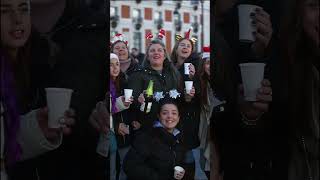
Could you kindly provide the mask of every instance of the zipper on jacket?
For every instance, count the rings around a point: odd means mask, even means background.
[[[173,160],[173,167],[176,166],[176,153],[173,149],[171,145],[170,147],[170,151],[172,151],[174,157]]]

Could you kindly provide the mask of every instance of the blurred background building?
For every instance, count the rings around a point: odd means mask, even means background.
[[[112,0],[110,3],[110,37],[116,33],[123,33],[129,42],[129,47],[130,49],[134,47],[138,49],[144,54],[147,42],[145,36],[149,31],[155,36],[162,27],[166,31],[165,42],[167,49],[170,54],[175,42],[175,34],[178,33],[184,36],[185,32],[187,32],[190,27],[193,27],[192,36],[198,39],[196,46],[197,51],[201,52],[202,46],[210,44],[210,0],[192,0],[186,1],[178,0],[174,1],[162,0]]]

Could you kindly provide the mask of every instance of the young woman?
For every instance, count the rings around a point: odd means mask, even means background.
[[[209,47],[204,47],[204,50],[201,61],[199,63],[198,73],[200,81],[200,100],[201,110],[200,114],[199,133],[200,145],[199,147],[203,154],[199,154],[205,159],[204,168],[203,168],[206,173],[208,179],[210,179],[210,168],[213,163],[217,164],[219,162],[215,157],[211,157],[211,152],[216,154],[215,149],[212,149],[214,141],[213,137],[213,133],[210,131],[210,127],[212,127],[213,122],[211,122],[211,116],[214,108],[220,106],[225,102],[219,100],[214,94],[213,89],[210,84],[210,78],[211,74],[210,69],[210,61],[213,61],[213,59],[210,59],[210,51]],[[215,176],[217,174],[211,173]]]
[[[31,31],[30,4],[29,0],[1,0],[1,102],[1,174],[8,172],[10,178],[15,179],[26,178],[31,179],[37,177],[36,170],[42,165],[35,162],[32,158],[49,151],[55,149],[60,146],[62,139],[62,132],[69,134],[71,130],[69,126],[64,126],[60,129],[54,129],[48,128],[48,109],[42,107],[46,106],[44,88],[48,86],[49,76],[45,73],[49,72],[48,65],[44,62],[39,62],[30,55],[32,42],[30,37]],[[74,124],[73,112],[67,111],[64,118],[64,124],[69,125]],[[20,162],[29,158],[29,161]]]
[[[181,142],[180,131],[176,128],[178,123],[179,123],[180,117],[178,105],[171,98],[159,100],[161,101],[157,115],[158,117],[152,129],[139,133],[136,137],[130,150],[125,158],[124,167],[129,180],[151,179],[154,180],[165,180],[182,179],[187,172],[185,171],[179,173],[174,176],[174,166],[180,166],[185,168],[183,161],[185,157],[185,150]]]
[[[289,125],[290,129],[289,140],[290,147],[289,160],[289,175],[288,179],[292,180],[309,179],[319,179],[319,142],[320,137],[319,133],[320,129],[319,112],[319,63],[320,52],[319,33],[319,0],[296,0],[294,1],[288,1],[286,6],[288,11],[283,21],[280,37],[282,54],[281,59],[285,59],[285,68],[283,70],[285,77],[288,77],[289,111]]]
[[[123,94],[123,86],[122,88],[123,83],[120,78],[119,73],[120,75],[120,62],[116,54],[110,53],[110,88],[111,108],[113,124],[113,128],[112,129],[116,135],[117,145],[117,152],[119,153],[120,161],[120,169],[119,180],[126,179],[126,175],[124,174],[122,166],[124,158],[129,149],[131,143],[129,134],[130,130],[131,123],[128,118],[124,118],[124,110],[128,109],[133,100],[132,96],[129,102],[125,102],[125,97],[120,95]],[[116,171],[115,173],[116,167],[116,152],[110,152],[110,158],[111,162],[110,167],[110,177],[112,180],[116,180]]]
[[[121,73],[122,72],[126,79],[134,72],[134,70],[138,69],[139,65],[139,61],[132,56],[130,56],[130,55],[127,42],[123,34],[116,34],[115,36],[111,38],[111,52],[116,54],[119,58],[120,64]]]

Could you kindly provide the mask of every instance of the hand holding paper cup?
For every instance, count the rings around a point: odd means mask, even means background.
[[[190,74],[189,69],[189,65],[192,63],[184,63],[184,71],[185,75],[189,75]]]
[[[185,81],[185,86],[187,95],[188,94],[190,94],[193,84],[193,81]]]
[[[65,111],[69,109],[71,98],[73,90],[69,89],[59,88],[45,88],[46,92],[47,103],[48,109],[48,118],[49,116],[48,124],[49,128],[60,128],[60,122],[61,120],[64,116]]]
[[[240,66],[241,74],[244,90],[244,99],[247,101],[256,101],[256,96],[258,92],[258,90],[261,86],[261,83],[263,79],[264,75],[264,70],[265,64],[263,63],[244,63],[239,65]]]
[[[255,37],[252,33],[257,31],[257,29],[256,27],[252,25],[252,19],[250,16],[250,14],[255,12],[255,9],[263,9],[260,7],[255,5],[245,4],[240,4],[238,7],[239,26],[239,40],[243,42],[253,42],[255,41]]]
[[[132,97],[133,90],[131,89],[124,89],[125,101],[126,102],[130,102],[130,98]]]
[[[183,168],[180,166],[175,166],[174,169],[174,178],[177,179],[182,179],[184,175],[185,171],[184,168]]]

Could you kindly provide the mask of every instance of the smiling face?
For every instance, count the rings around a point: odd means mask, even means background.
[[[7,48],[12,49],[17,49],[25,44],[30,35],[31,31],[30,5],[28,0],[1,0],[1,45]]]
[[[148,57],[147,57],[150,62],[151,67],[162,67],[163,65],[163,64],[165,57],[165,51],[163,46],[159,44],[152,44],[149,48],[148,53]]]
[[[315,45],[319,48],[320,44],[319,43],[319,19],[319,0],[307,0],[304,2],[303,15],[303,29],[306,34],[308,38],[310,38]]]
[[[115,78],[119,75],[120,71],[120,64],[118,60],[114,58],[113,57],[110,61],[110,77],[113,79],[117,79]]]
[[[124,61],[128,60],[129,56],[129,54],[127,46],[124,42],[120,41],[119,42],[115,42],[117,43],[113,46],[113,48],[112,52],[116,54],[119,58],[120,61]]]
[[[179,112],[177,106],[174,104],[164,104],[163,106],[162,104],[159,115],[159,119],[161,123],[168,132],[172,133],[174,129],[177,125],[179,123],[180,115],[179,117]]]
[[[178,46],[177,51],[177,55],[183,59],[184,59],[188,58],[191,54],[192,50],[192,45],[190,41],[186,39],[185,39],[181,41]]]

